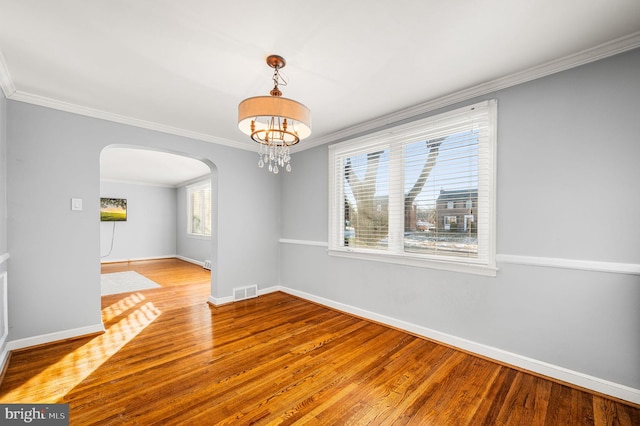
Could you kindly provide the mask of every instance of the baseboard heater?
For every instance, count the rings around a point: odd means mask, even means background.
[[[252,285],[250,286],[242,287],[233,289],[234,301],[238,301],[257,297],[258,293],[257,289],[257,285]]]

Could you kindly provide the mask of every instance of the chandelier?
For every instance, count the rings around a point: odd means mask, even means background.
[[[283,167],[288,173],[291,169],[289,147],[296,144],[301,140],[309,136],[311,132],[310,123],[311,125],[310,111],[306,106],[296,101],[283,97],[278,85],[286,86],[287,82],[280,74],[280,69],[285,68],[286,62],[283,57],[276,55],[271,55],[266,58],[267,65],[275,70],[272,78],[274,86],[270,92],[270,96],[258,96],[245,99],[238,105],[238,128],[244,133],[250,136],[252,140],[260,144],[258,167],[262,168],[267,165],[270,172],[277,174]]]

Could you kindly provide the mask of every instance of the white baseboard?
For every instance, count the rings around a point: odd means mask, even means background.
[[[2,321],[3,325],[2,330],[2,334],[0,337],[0,372],[3,371],[10,352],[7,347],[8,331],[8,275],[7,271],[0,272],[0,287],[1,285],[0,293],[2,297]],[[0,255],[1,263],[8,259],[8,256]]]
[[[188,262],[194,264],[204,267],[204,262],[178,255],[176,255],[175,258]]]
[[[2,346],[2,350],[0,352],[0,372],[4,370],[5,366],[6,363],[9,357],[10,351],[7,346],[7,345],[3,344],[6,342],[2,342],[0,345],[1,348]]]
[[[209,295],[208,302],[209,303],[215,306],[219,306],[225,304],[227,304],[233,302],[233,296],[230,296],[219,298],[214,297]]]
[[[277,285],[275,286],[274,286],[263,289],[258,290],[258,295],[262,295],[271,293],[279,291],[285,291],[285,288],[281,286]]]
[[[173,258],[179,259],[184,261],[204,267],[204,262],[189,258],[184,256],[178,255],[162,255],[164,256],[150,257],[139,258],[131,259],[105,259],[101,260],[101,263],[111,263],[130,262],[152,260],[157,260]]]
[[[443,344],[461,349],[509,365],[596,392],[636,404],[640,404],[640,390],[554,365],[541,361],[451,335],[386,316],[289,288],[279,286],[269,288],[269,292],[280,290],[284,292],[316,303],[412,333]]]
[[[177,254],[169,254],[165,255],[148,257],[135,258],[117,259],[101,259],[101,263],[110,263],[131,262],[140,261],[153,260],[157,260],[173,258],[178,258]]]
[[[217,306],[229,303],[234,302],[233,297],[234,296],[230,296],[218,298],[209,295],[208,302],[213,305]],[[279,291],[287,292],[286,289],[281,286],[273,286],[267,288],[258,290],[258,296]]]
[[[73,329],[66,330],[58,332],[41,335],[20,339],[8,341],[6,347],[7,351],[11,351],[49,343],[71,339],[98,333],[102,333],[106,331],[104,325],[101,321],[99,324]]]
[[[147,257],[130,259],[105,259],[101,260],[101,263],[111,263],[130,262],[152,260],[158,260],[174,258],[178,259],[194,264],[201,266],[204,266],[204,262],[189,258],[184,256],[178,255],[172,254],[174,255],[167,255],[151,257]]]
[[[10,349],[8,347],[6,336],[3,336],[0,340],[0,371],[1,373],[4,369],[10,353]]]

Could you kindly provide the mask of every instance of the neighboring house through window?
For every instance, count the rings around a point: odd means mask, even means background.
[[[195,236],[207,237],[211,236],[211,185],[210,180],[206,180],[190,185],[186,187],[188,216],[187,217],[187,230],[188,234]]]
[[[495,216],[496,100],[473,105],[330,146],[329,151],[330,206],[329,243],[330,254],[482,274],[495,276]]]

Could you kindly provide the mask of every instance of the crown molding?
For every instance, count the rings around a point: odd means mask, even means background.
[[[438,98],[334,132],[328,135],[307,139],[304,144],[299,144],[291,148],[292,153],[301,151],[329,143],[333,143],[355,135],[368,132],[445,107],[540,78],[602,59],[640,47],[640,31],[547,63]],[[0,51],[0,85],[7,99],[38,105],[86,116],[97,118],[161,132],[231,147],[249,151],[257,151],[254,146],[214,136],[107,112],[32,94],[17,91],[12,81],[4,58]]]
[[[0,51],[0,86],[6,98],[10,98],[16,91],[16,89],[10,76],[4,57]]]
[[[254,147],[243,143],[175,127],[112,113],[75,104],[37,95],[27,93],[19,91],[14,91],[7,99],[28,103],[77,114],[147,129],[217,144],[250,151],[255,151]]]
[[[568,56],[472,87],[438,98],[346,128],[328,135],[306,140],[304,144],[291,148],[293,153],[329,143],[334,143],[350,137],[380,129],[386,126],[406,120],[461,102],[524,83],[599,60],[640,47],[640,31],[599,45]]]

